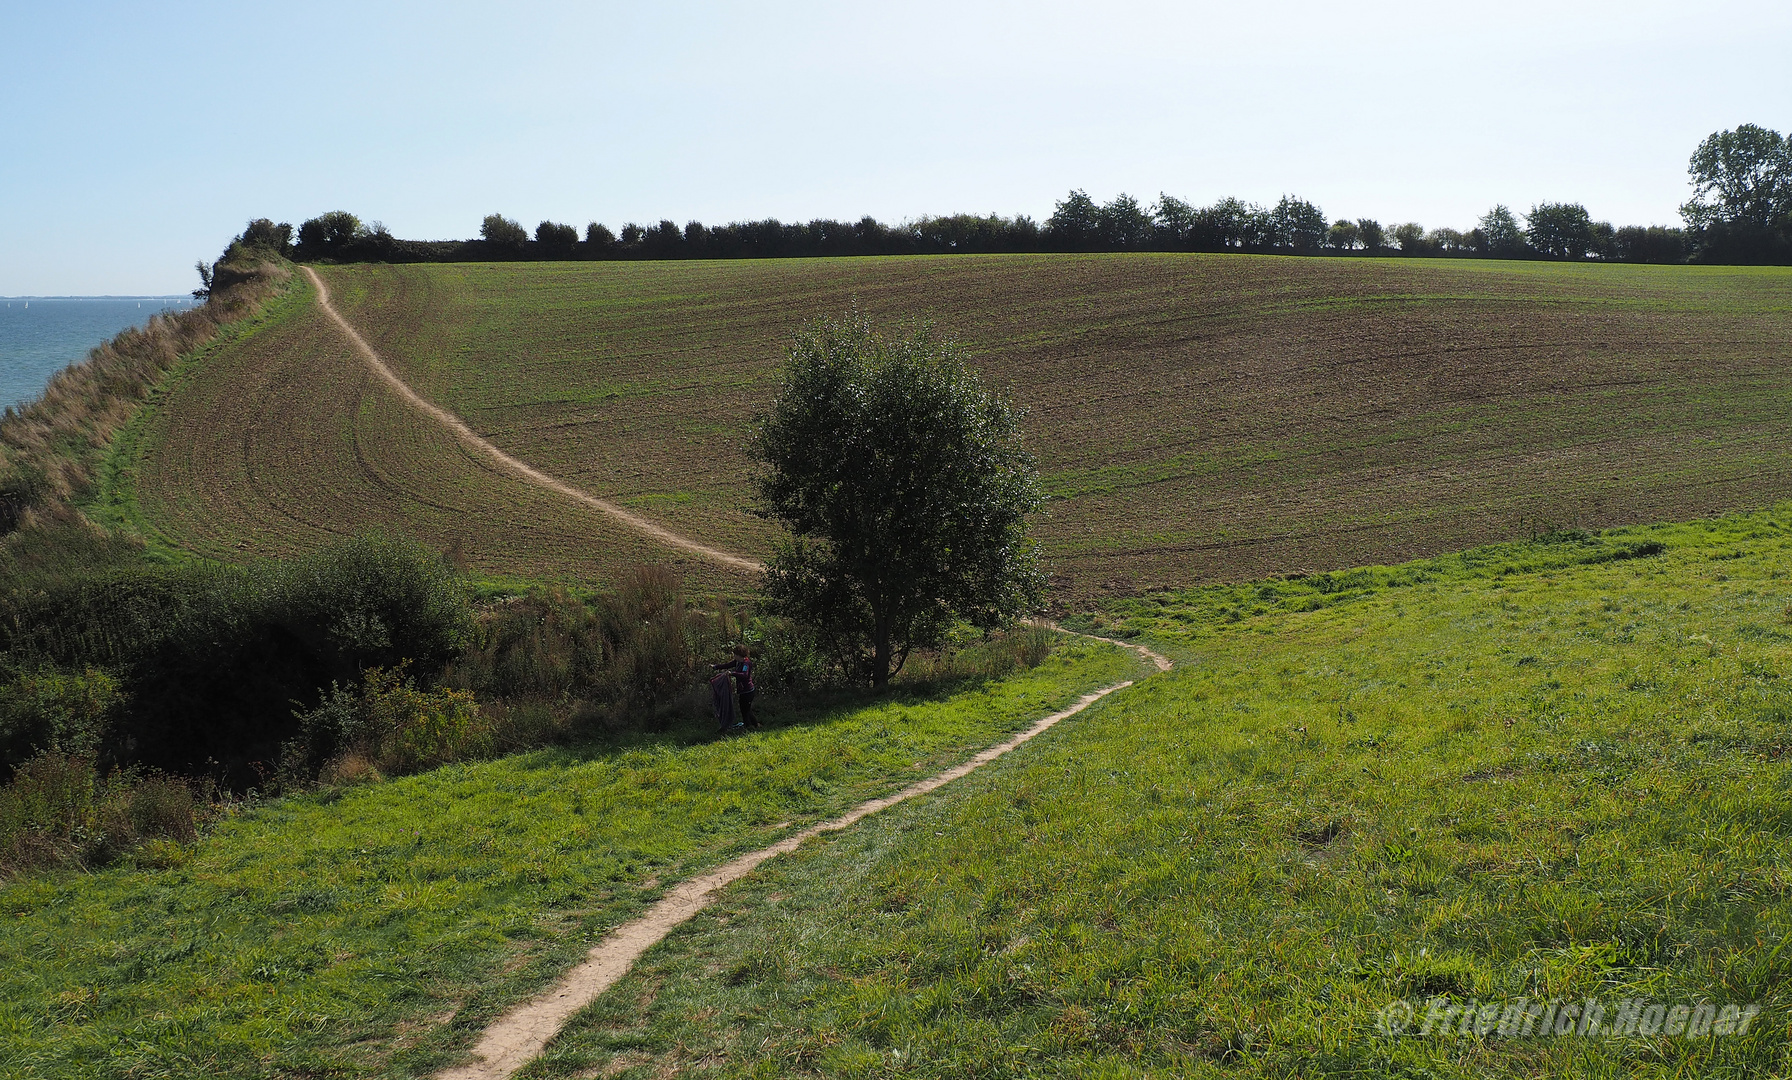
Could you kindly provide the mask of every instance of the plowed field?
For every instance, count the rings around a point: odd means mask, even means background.
[[[784,344],[803,321],[856,306],[879,319],[926,314],[971,347],[984,373],[1023,401],[1052,502],[1040,526],[1061,600],[1165,584],[1392,561],[1555,528],[1683,519],[1792,495],[1792,271],[1769,269],[1127,254],[609,264],[492,264],[323,268],[337,306],[414,388],[518,459],[714,546],[762,555],[771,533],[744,509],[743,423],[768,397]],[[311,303],[294,303],[292,314],[191,372],[147,421],[137,487],[143,520],[174,542],[210,554],[289,551],[371,523],[404,528],[459,551],[483,572],[597,577],[633,561],[672,561],[705,586],[744,582],[631,535],[598,514],[494,472],[376,382]]]

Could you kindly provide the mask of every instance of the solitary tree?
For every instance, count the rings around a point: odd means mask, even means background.
[[[1039,606],[1044,580],[1026,523],[1041,504],[1033,458],[1021,445],[1020,413],[1000,395],[985,388],[958,348],[924,325],[903,336],[884,337],[856,313],[841,322],[820,321],[799,334],[789,353],[776,402],[755,420],[752,451],[763,467],[755,481],[760,515],[784,523],[792,538],[779,546],[765,573],[765,592],[785,614],[818,630],[850,670],[881,687],[900,669],[911,649],[936,647],[956,619],[992,630]]]

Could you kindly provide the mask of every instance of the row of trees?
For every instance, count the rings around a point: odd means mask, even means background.
[[[298,244],[283,249],[301,260],[410,262],[429,261],[729,258],[1064,251],[1176,251],[1580,259],[1643,262],[1684,262],[1694,251],[1694,237],[1685,230],[1658,226],[1617,228],[1592,219],[1583,205],[1566,203],[1539,203],[1522,220],[1505,206],[1496,206],[1468,231],[1403,223],[1387,227],[1372,219],[1328,221],[1316,205],[1292,196],[1269,208],[1230,198],[1202,208],[1165,194],[1149,209],[1127,194],[1100,205],[1082,191],[1072,191],[1043,226],[1027,217],[961,215],[927,218],[890,227],[869,217],[850,223],[827,219],[792,224],[770,219],[717,226],[663,220],[649,227],[629,222],[618,233],[595,221],[581,231],[570,225],[543,220],[532,232],[515,220],[495,213],[486,217],[477,240],[427,242],[398,240],[376,223],[364,226],[352,213],[336,212],[305,222],[298,230]],[[290,232],[292,226],[263,223],[269,230]]]
[[[1081,190],[1071,191],[1042,225],[1027,216],[959,215],[923,218],[891,226],[867,216],[854,223],[826,219],[790,224],[773,219],[708,226],[698,221],[624,225],[618,233],[594,221],[582,231],[568,224],[542,220],[533,231],[500,213],[486,216],[478,240],[433,242],[399,241],[381,226],[339,211],[307,221],[297,231],[296,257],[348,261],[438,261],[500,259],[726,258],[1038,251],[1232,251],[1311,254],[1393,254],[1421,257],[1535,258],[1637,262],[1792,262],[1792,141],[1752,124],[1708,136],[1688,165],[1695,196],[1680,209],[1688,227],[1622,226],[1596,221],[1581,203],[1541,202],[1521,216],[1500,204],[1465,231],[1404,222],[1385,227],[1373,218],[1329,220],[1316,204],[1291,195],[1268,207],[1229,197],[1200,207],[1164,193],[1149,207],[1125,193],[1102,205]]]

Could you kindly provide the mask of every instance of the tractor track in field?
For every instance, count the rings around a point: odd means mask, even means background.
[[[643,914],[611,931],[550,989],[514,1007],[490,1023],[471,1052],[473,1060],[440,1073],[441,1080],[505,1080],[536,1057],[572,1016],[625,976],[646,951],[714,901],[717,892],[771,858],[794,851],[807,840],[849,827],[867,816],[938,789],[1003,756],[1108,695],[1134,684],[1131,679],[1088,693],[1071,706],[1034,722],[1029,728],[955,766],[884,797],[866,801],[839,816],[805,828],[769,846],[739,856],[718,867],[676,885]],[[733,569],[756,572],[764,568],[758,561],[699,543],[527,465],[480,436],[456,415],[428,401],[405,383],[331,303],[327,286],[311,267],[302,268],[317,292],[320,309],[336,324],[370,368],[410,405],[445,426],[464,444],[508,475],[588,505],[649,537]],[[1085,634],[1075,634],[1128,647],[1161,672],[1171,669],[1171,661],[1144,646]]]

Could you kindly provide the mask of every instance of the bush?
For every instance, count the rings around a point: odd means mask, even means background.
[[[358,689],[348,690],[336,685],[315,709],[297,714],[301,736],[289,749],[283,766],[291,773],[318,766],[340,778],[367,775],[367,769],[394,774],[414,771],[488,753],[492,746],[492,728],[469,691],[446,688],[420,690],[407,672],[407,662],[388,669],[373,667],[366,672]]]
[[[274,761],[294,732],[292,702],[316,703],[322,686],[359,679],[362,669],[410,662],[432,674],[459,651],[471,630],[471,609],[454,575],[439,557],[416,544],[366,535],[292,562],[238,567],[130,568],[83,576],[0,597],[0,647],[19,662],[69,668],[95,667],[121,672],[124,696],[102,756],[190,773],[219,769],[232,786],[250,786],[261,779],[256,763]]]
[[[109,721],[123,698],[117,679],[100,670],[89,668],[75,674],[50,670],[21,674],[0,686],[0,766],[16,766],[44,750],[91,756],[100,752]]]

